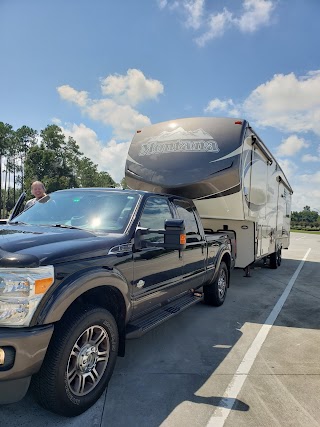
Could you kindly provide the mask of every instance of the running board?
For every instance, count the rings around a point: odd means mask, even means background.
[[[129,339],[137,338],[159,325],[170,318],[180,313],[185,309],[203,300],[202,292],[195,292],[186,294],[172,301],[165,305],[161,306],[139,318],[134,320],[126,326],[126,338]]]

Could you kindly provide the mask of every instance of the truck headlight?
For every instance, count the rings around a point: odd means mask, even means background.
[[[35,311],[44,294],[54,282],[54,270],[53,266],[43,266],[35,268],[0,268],[0,326],[28,326]]]

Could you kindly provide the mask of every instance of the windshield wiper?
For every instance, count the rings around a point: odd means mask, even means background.
[[[28,225],[30,224],[20,221],[11,221],[6,224],[15,225]]]
[[[58,224],[47,224],[48,226],[55,227],[64,228],[71,229],[75,229],[82,230],[82,228],[71,225],[69,225],[57,223]]]

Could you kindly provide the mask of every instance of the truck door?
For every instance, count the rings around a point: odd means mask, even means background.
[[[185,200],[175,199],[174,201],[179,217],[185,221],[186,235],[186,249],[182,252],[183,262],[183,271],[184,279],[182,283],[182,291],[184,291],[201,286],[204,280],[205,276],[206,246],[205,236],[200,232],[194,208],[192,204]]]
[[[135,310],[141,311],[145,311],[175,296],[181,292],[179,285],[182,279],[182,259],[179,254],[179,250],[171,250],[160,247],[148,247],[140,250],[136,250],[133,257],[134,263],[134,278],[132,292]],[[164,221],[173,217],[172,210],[166,197],[158,196],[151,196],[147,200],[142,211],[139,222],[139,226],[154,229],[164,229]],[[157,243],[163,242],[163,235],[153,233],[143,236],[144,240]]]

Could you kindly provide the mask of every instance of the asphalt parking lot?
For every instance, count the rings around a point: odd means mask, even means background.
[[[283,252],[282,266],[275,271],[258,264],[252,271],[252,277],[246,278],[242,270],[234,271],[230,288],[224,305],[218,308],[209,307],[200,303],[188,309],[137,340],[128,341],[125,358],[118,358],[116,368],[108,388],[96,405],[79,417],[70,419],[51,414],[38,406],[30,392],[21,402],[0,407],[0,426],[23,427],[57,426],[72,427],[85,425],[95,427],[181,427],[199,427],[320,426],[320,420],[320,309],[320,235],[292,233],[290,249]]]

